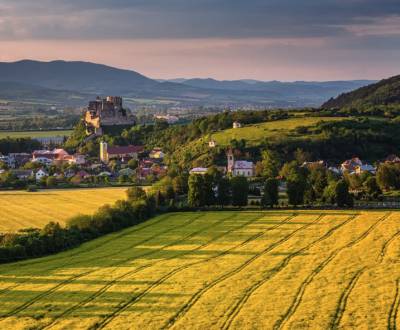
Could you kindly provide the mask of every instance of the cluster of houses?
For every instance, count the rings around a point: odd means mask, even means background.
[[[70,179],[74,178],[75,182],[79,183],[89,179],[94,176],[103,177],[117,178],[121,176],[130,177],[134,177],[138,180],[147,180],[149,176],[158,178],[166,174],[167,168],[163,162],[164,154],[161,148],[155,148],[149,152],[145,151],[143,146],[110,146],[105,142],[101,142],[100,147],[100,160],[87,159],[86,155],[78,154],[70,155],[66,150],[59,148],[51,150],[36,150],[31,153],[11,153],[5,156],[0,155],[0,161],[5,163],[13,175],[20,180],[26,180],[35,179],[38,183],[45,178],[50,176],[49,172],[50,166],[54,166],[52,175],[58,179]],[[133,169],[128,166],[128,162],[133,159],[137,161],[137,168]],[[32,167],[35,169],[25,169],[24,166],[29,162],[35,163],[38,165]],[[118,165],[118,170],[112,170],[111,162]],[[0,173],[5,171],[3,168]]]
[[[359,175],[368,172],[376,175],[377,167],[362,161],[357,157],[353,157],[353,158],[346,160],[338,166],[328,166],[326,162],[321,160],[312,162],[304,162],[301,167],[307,167],[309,168],[317,166],[322,166],[339,175],[343,175],[346,173],[350,175]],[[252,161],[244,160],[236,160],[232,149],[228,149],[227,154],[227,167],[217,167],[221,172],[233,176],[241,176],[249,178],[256,176],[255,169],[255,165]],[[195,167],[190,170],[190,174],[198,174],[202,175],[207,174],[208,168],[204,167]],[[393,164],[400,164],[400,157],[394,155],[390,155],[382,162]]]

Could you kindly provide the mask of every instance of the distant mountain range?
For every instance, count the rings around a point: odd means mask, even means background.
[[[341,108],[345,107],[349,108],[354,107],[364,109],[372,106],[391,105],[397,104],[396,105],[400,106],[400,75],[385,79],[384,79],[376,83],[368,85],[347,93],[344,93],[335,98],[330,99],[321,106],[324,108]]]
[[[87,101],[97,95],[119,95],[124,96],[130,106],[143,105],[147,102],[153,106],[164,106],[168,103],[183,106],[237,106],[290,107],[319,106],[325,101],[340,94],[374,82],[367,80],[319,82],[290,82],[246,80],[222,81],[211,79],[185,79],[159,80],[151,79],[134,71],[115,68],[109,66],[87,62],[71,62],[61,61],[43,62],[27,60],[10,63],[0,62],[0,98],[10,100],[33,100],[47,104],[52,103],[60,105],[85,105]]]

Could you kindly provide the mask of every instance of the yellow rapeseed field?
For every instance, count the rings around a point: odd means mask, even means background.
[[[385,211],[255,211],[227,212],[194,212],[165,214],[140,225],[87,243],[78,248],[52,256],[0,266],[0,329],[261,329],[395,329],[400,327],[400,212]]]
[[[61,223],[71,217],[77,214],[90,214],[94,212],[101,206],[105,204],[111,204],[118,200],[126,197],[126,187],[124,188],[110,188],[84,189],[46,190],[35,192],[13,191],[4,191],[0,192],[0,232],[7,232],[30,227],[41,227],[51,221],[56,221]]]

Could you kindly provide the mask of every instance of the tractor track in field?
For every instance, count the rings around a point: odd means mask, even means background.
[[[355,219],[358,215],[357,214],[350,217],[343,222],[335,226],[328,230],[325,234],[304,247],[291,254],[284,259],[279,265],[271,270],[266,277],[257,282],[249,288],[237,303],[236,303],[228,314],[226,319],[222,326],[222,329],[228,329],[243,307],[251,296],[256,290],[267,282],[284,269],[289,263],[292,259],[308,250],[322,241],[330,237],[336,231],[350,222]]]
[[[195,262],[190,264],[184,265],[173,270],[165,275],[145,290],[138,295],[133,297],[128,301],[123,303],[119,306],[115,312],[108,316],[103,320],[98,323],[95,328],[100,329],[104,327],[109,323],[122,312],[140,300],[143,296],[156,287],[161,284],[174,275],[185,269],[189,268],[195,265],[207,262],[214,259],[221,257],[227,254],[233,250],[243,246],[252,241],[262,236],[267,232],[276,228],[288,222],[294,215],[285,219],[279,223],[268,229],[251,236],[244,241],[226,250],[219,253],[214,256],[201,260]],[[260,218],[256,218],[249,223],[256,221]],[[237,229],[229,231],[232,232],[237,230]]]
[[[85,249],[80,248],[77,252],[69,254],[69,255],[57,258],[57,260],[69,259],[72,257],[88,252],[90,252],[100,247],[109,242],[132,234],[157,224],[173,216],[173,214],[162,215],[158,220],[152,223],[141,226],[140,228],[129,230],[129,228],[121,229],[121,233],[117,234],[113,233],[110,233],[110,238],[102,240],[101,242],[95,245],[89,247]],[[20,261],[19,267],[29,267],[33,265],[43,263],[50,262],[53,260],[47,260],[43,261],[43,260],[38,259],[36,260],[26,260]],[[87,241],[82,243],[83,244],[90,242],[91,241]],[[48,270],[55,269],[53,267]],[[140,224],[136,225],[132,227],[140,225]],[[141,223],[144,224],[146,222]],[[47,258],[48,256],[44,257]],[[128,230],[128,232],[125,231]]]
[[[135,269],[116,278],[108,283],[99,290],[92,295],[88,297],[82,301],[66,310],[52,320],[52,322],[42,327],[39,327],[39,329],[45,329],[50,327],[56,324],[58,320],[65,316],[69,314],[100,296],[105,292],[113,285],[125,277],[130,276],[146,268],[154,266],[154,264],[168,260],[169,260],[192,253],[203,248],[222,237],[232,232],[239,230],[244,227],[258,220],[261,216],[258,216],[246,222],[239,226],[221,234],[217,236],[197,247],[189,251],[181,253],[178,252],[177,254],[161,260],[155,263],[144,265]],[[221,219],[215,224],[213,224],[202,230],[195,233],[195,235],[203,231],[216,226],[220,224],[229,219],[235,218],[238,215],[225,217]]]
[[[323,217],[319,216],[313,221],[302,226],[281,239],[273,243],[234,269],[224,274],[211,282],[195,293],[187,303],[179,309],[175,315],[170,318],[162,328],[163,329],[169,329],[190,310],[193,305],[208,291],[223,281],[233,276],[238,273],[250,264],[259,258],[272,250],[288,241],[292,237],[298,232],[314,224],[319,221]]]
[[[59,283],[55,286],[50,289],[45,291],[21,305],[17,307],[11,311],[0,316],[0,320],[14,315],[25,309],[46,296],[54,292],[61,287],[70,283],[82,277],[90,274],[98,270],[97,267],[96,269],[81,273],[71,277]],[[151,236],[131,246],[120,251],[115,252],[107,256],[102,256],[102,258],[113,256],[130,249],[137,246],[141,245],[159,236],[175,230],[178,227],[172,227],[160,233]],[[152,253],[158,252],[166,247],[173,245],[177,243],[183,239],[180,239],[160,248],[156,249],[134,257],[135,258],[126,258],[113,264],[109,265],[109,268],[136,258],[146,256]],[[180,228],[187,226],[191,224],[198,219],[204,215],[199,215],[192,218],[187,221],[182,225],[178,228]],[[68,264],[68,266],[75,264],[73,262],[72,264]],[[59,268],[59,266],[53,269]]]
[[[384,244],[381,250],[381,252],[379,256],[378,255],[378,259],[381,263],[382,262],[386,255],[388,249],[392,242],[393,243],[399,236],[400,238],[400,231],[398,231]]]
[[[354,274],[349,283],[341,295],[334,315],[330,325],[330,329],[338,329],[339,326],[344,313],[346,308],[348,299],[352,291],[360,278],[365,271],[367,267],[363,267],[363,268],[359,270]]]
[[[389,313],[388,318],[388,322],[387,329],[390,330],[396,330],[397,328],[397,318],[399,313],[400,307],[400,279],[396,279],[396,286],[395,295],[392,304],[391,304]]]
[[[308,286],[313,280],[336,256],[341,252],[357,244],[368,236],[378,225],[384,221],[389,217],[391,213],[384,216],[372,225],[361,235],[359,237],[340,248],[337,249],[332,253],[310,273],[307,277],[302,283],[292,303],[282,318],[277,321],[274,325],[274,329],[281,329],[289,320],[294,314],[301,303],[305,292]]]

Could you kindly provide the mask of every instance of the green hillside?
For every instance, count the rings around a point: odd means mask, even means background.
[[[350,107],[359,108],[365,108],[373,106],[383,106],[396,105],[400,107],[400,75],[382,80],[377,83],[362,87],[351,92],[342,94],[335,98],[328,101],[321,106],[323,108],[345,108],[343,107],[352,108]]]
[[[367,324],[374,329],[395,329],[399,322],[399,293],[400,213],[377,211],[294,211],[236,212],[205,212],[173,213],[160,216],[140,225],[89,242],[78,248],[49,257],[0,266],[0,329],[255,329],[295,329],[362,328]]]

